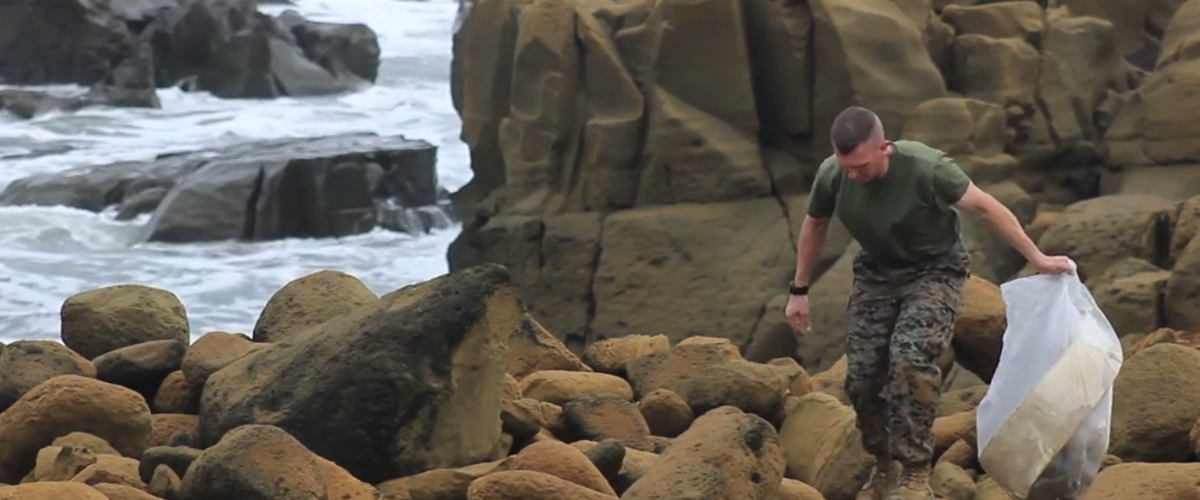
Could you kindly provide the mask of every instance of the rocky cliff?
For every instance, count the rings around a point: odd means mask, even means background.
[[[828,127],[834,115],[848,105],[865,105],[880,114],[891,137],[924,141],[953,155],[976,182],[1010,206],[1047,252],[1065,252],[1080,261],[1082,272],[1125,333],[1145,333],[1159,327],[1198,328],[1200,320],[1193,306],[1200,289],[1200,243],[1191,243],[1200,187],[1200,120],[1189,97],[1199,83],[1200,1],[1159,0],[1117,1],[829,0],[478,0],[468,5],[455,39],[453,95],[472,154],[473,182],[455,194],[466,228],[448,253],[452,270],[482,262],[503,262],[544,323],[575,349],[601,339],[637,333],[663,334],[675,341],[697,334],[727,338],[759,362],[796,348],[783,320],[786,284],[793,270],[795,240],[814,169],[828,153]],[[823,255],[813,293],[815,331],[796,351],[809,369],[825,369],[839,358],[852,241],[836,226]],[[1026,263],[978,222],[968,218],[965,229],[976,275],[996,284],[1017,275]]]

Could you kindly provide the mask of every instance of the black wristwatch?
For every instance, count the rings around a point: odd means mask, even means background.
[[[802,286],[798,286],[793,283],[789,283],[789,291],[790,295],[797,296],[807,296],[809,289],[809,285]]]

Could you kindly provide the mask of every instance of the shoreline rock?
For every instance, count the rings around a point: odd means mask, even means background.
[[[341,237],[370,231],[376,228],[420,234],[456,224],[446,193],[438,184],[436,165],[437,148],[425,141],[371,134],[346,134],[312,139],[282,139],[250,142],[217,151],[208,150],[162,154],[153,160],[74,168],[61,173],[36,175],[12,181],[0,194],[0,205],[59,205],[99,212],[115,207],[121,220],[152,213],[138,241],[182,243],[224,240],[262,241],[293,237]]]
[[[700,336],[662,344],[664,337],[634,336],[605,340],[579,358],[532,316],[506,267],[486,263],[377,296],[333,292],[355,289],[355,277],[329,269],[295,279],[267,302],[256,336],[210,331],[192,343],[128,336],[154,317],[186,317],[186,311],[152,298],[170,291],[126,295],[134,300],[104,302],[108,314],[127,319],[123,327],[66,333],[90,320],[76,315],[64,316],[64,342],[16,341],[0,350],[0,393],[13,401],[0,409],[0,500],[43,500],[62,495],[95,500],[205,500],[225,498],[392,500],[626,500],[688,496],[725,500],[851,500],[866,477],[871,458],[861,449],[854,413],[840,390],[845,367],[810,372],[787,355],[762,364],[746,360],[730,340]],[[1169,500],[1194,493],[1200,411],[1189,391],[1200,381],[1200,356],[1191,335],[1167,333],[1146,340],[1131,356],[1115,387],[1113,441],[1099,476],[1082,500]],[[975,460],[974,410],[986,385],[978,379],[963,389],[949,376],[934,428],[934,492],[950,500],[999,500],[1007,498]],[[954,352],[985,361],[999,345],[976,341],[956,345]],[[75,304],[98,294],[141,289],[142,285],[120,285],[67,299]],[[321,295],[334,302],[317,304],[299,299]],[[1157,373],[1166,358],[1174,377]],[[68,346],[85,347],[95,363]],[[986,377],[989,364],[971,364]],[[979,340],[979,332],[955,332]],[[1137,443],[1162,443],[1152,450]]]

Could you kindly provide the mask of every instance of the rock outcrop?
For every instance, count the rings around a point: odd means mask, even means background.
[[[20,85],[78,84],[89,88],[84,94],[64,96],[36,91],[0,93],[0,108],[25,119],[46,110],[72,110],[94,105],[158,107],[156,88],[179,86],[225,98],[263,98],[322,95],[346,92],[374,82],[378,71],[380,50],[375,33],[367,25],[314,22],[289,9],[275,18],[257,11],[257,0],[172,0],[91,2],[76,0],[48,2],[20,0],[0,5],[0,32],[12,35],[0,41],[0,81]]]
[[[247,143],[221,150],[164,154],[148,162],[127,162],[91,167],[82,167],[55,174],[39,174],[13,181],[0,194],[0,205],[59,205],[99,212],[116,207],[119,219],[131,219],[148,212],[152,213],[140,240],[179,243],[225,240],[263,241],[293,237],[335,237],[364,233],[378,228],[421,234],[453,225],[453,211],[445,207],[450,203],[437,182],[436,147],[424,141],[370,134],[346,134],[313,139],[281,139]]]
[[[786,284],[794,269],[796,239],[814,169],[829,154],[828,129],[833,116],[849,104],[876,109],[891,137],[918,140],[946,151],[985,189],[1010,208],[1047,252],[1070,254],[1123,333],[1147,333],[1161,327],[1200,329],[1195,310],[1200,289],[1192,196],[1200,192],[1199,123],[1186,105],[1199,63],[1192,49],[1199,2],[1132,2],[1127,9],[1086,2],[975,2],[864,0],[818,0],[797,3],[726,0],[480,0],[469,3],[455,38],[453,94],[476,176],[455,196],[465,229],[447,253],[452,270],[487,261],[506,264],[538,317],[577,352],[596,341],[636,334],[662,334],[675,343],[694,334],[728,338],[756,362],[790,354],[811,370],[828,369],[840,356],[853,243],[835,223],[821,257],[812,295],[814,332],[797,343],[783,320]],[[1021,274],[1025,260],[976,217],[966,216],[963,226],[975,276],[995,284]],[[1105,275],[1110,265],[1131,256],[1150,266],[1137,274]],[[969,333],[973,343],[999,339],[994,329]],[[985,379],[994,360],[977,359],[972,370]]]
[[[117,330],[96,330],[89,344],[13,341],[0,354],[0,394],[14,400],[0,411],[0,500],[54,499],[207,500],[225,498],[387,500],[619,500],[679,498],[782,500],[853,500],[874,460],[862,448],[855,415],[840,388],[845,378],[844,360],[823,371],[782,356],[764,363],[749,361],[729,339],[695,336],[674,343],[663,335],[608,338],[578,357],[532,314],[503,265],[477,265],[382,295],[355,293],[357,278],[330,269],[289,282],[261,312],[262,336],[209,331],[184,350],[176,340],[134,339]],[[1129,356],[1115,386],[1111,443],[1100,473],[1080,500],[1175,500],[1196,497],[1196,458],[1200,448],[1200,401],[1188,390],[1200,382],[1200,354],[1195,334],[1162,329],[1126,351]],[[935,466],[931,484],[941,499],[1001,500],[1009,498],[978,463],[974,412],[987,385],[977,378],[967,383],[950,371],[933,428]],[[110,304],[109,314],[126,318],[129,331],[143,331],[158,321],[153,313],[177,314],[159,290]],[[972,369],[987,373],[998,346],[987,333],[957,334],[952,354]],[[986,308],[975,305],[964,328],[989,331]],[[345,300],[332,305],[303,299],[337,288]],[[91,361],[72,346],[114,346]],[[992,297],[988,282],[978,279],[980,301]],[[285,312],[298,321],[278,321]]]

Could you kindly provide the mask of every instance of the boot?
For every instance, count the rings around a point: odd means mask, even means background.
[[[928,464],[918,466],[902,467],[899,476],[896,486],[890,491],[885,500],[934,500],[934,494],[930,486],[931,468]]]
[[[895,484],[897,465],[895,461],[887,459],[882,459],[877,461],[866,484],[862,488],[854,500],[884,500],[888,492]]]

